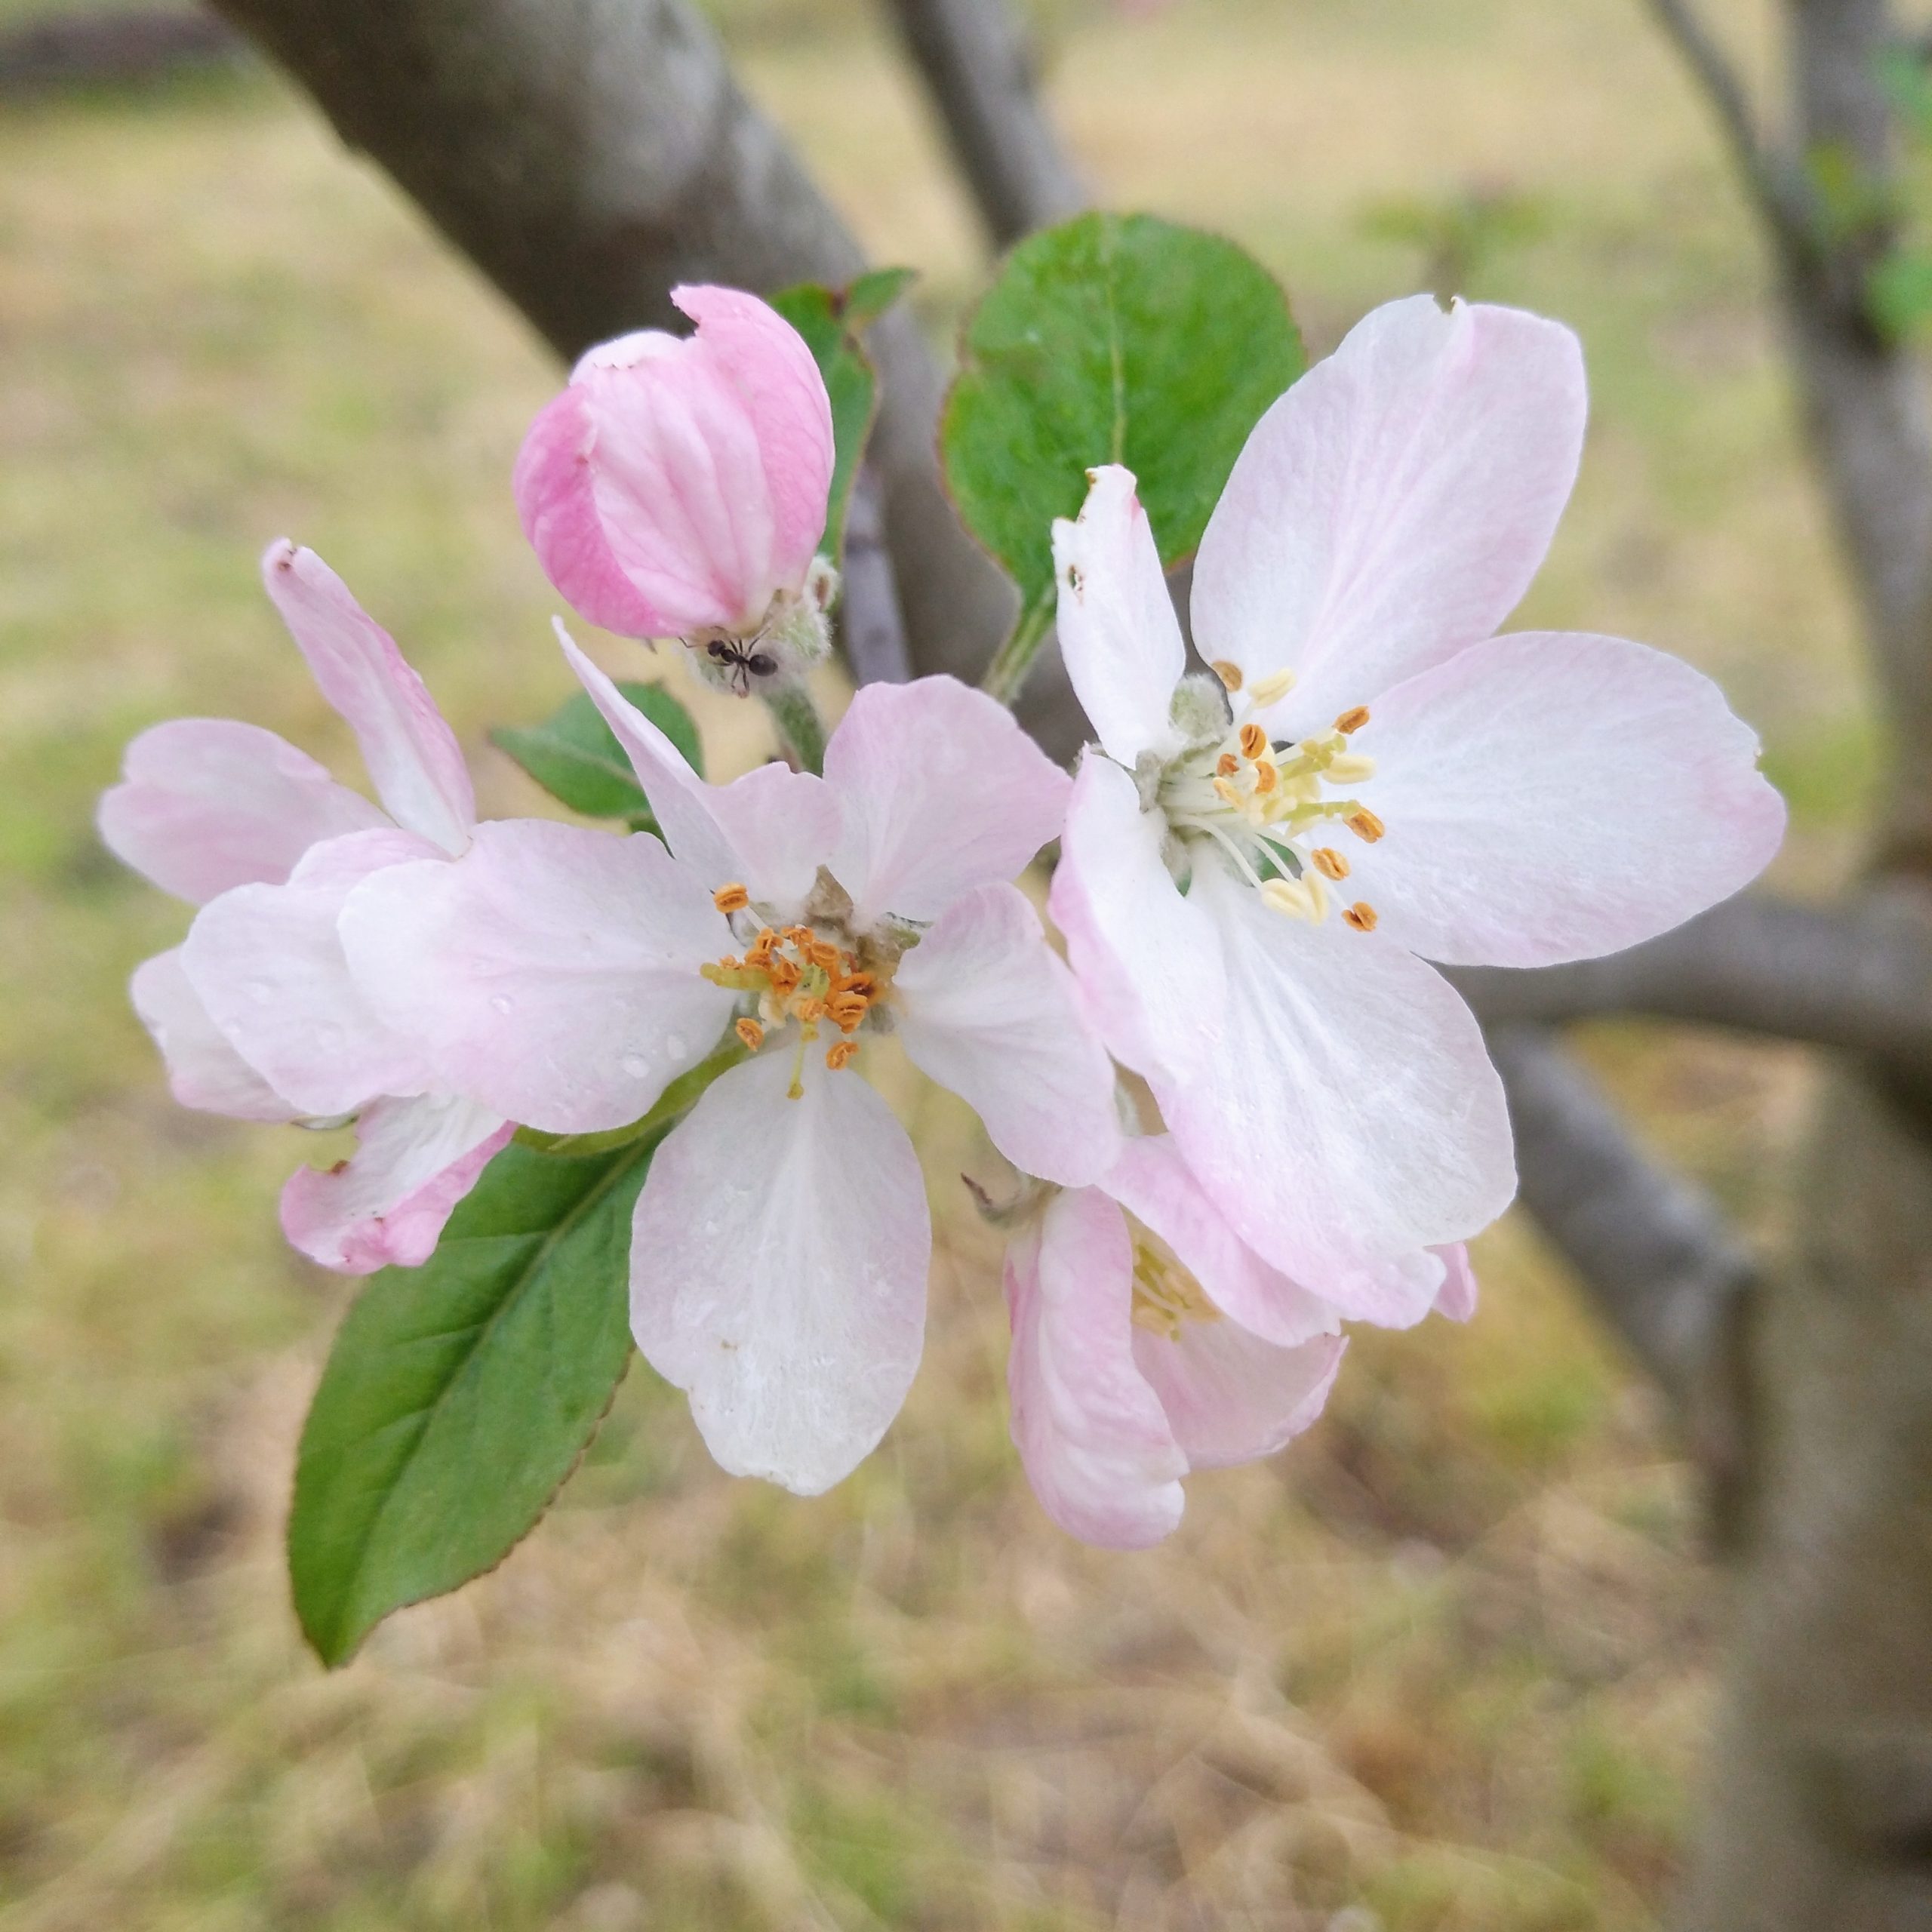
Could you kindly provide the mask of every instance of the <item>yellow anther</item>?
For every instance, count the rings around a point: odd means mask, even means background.
[[[1241,691],[1244,680],[1243,673],[1239,666],[1229,660],[1214,660],[1211,668],[1226,689],[1232,694]]]
[[[721,913],[729,915],[745,908],[749,903],[749,891],[743,883],[732,882],[720,886],[713,894],[714,904]]]
[[[1271,760],[1263,758],[1257,761],[1254,770],[1254,788],[1257,795],[1266,795],[1275,791],[1279,779],[1278,769]]]
[[[1331,783],[1340,785],[1361,783],[1373,777],[1377,768],[1375,759],[1367,755],[1352,752],[1340,752],[1328,758],[1325,776]]]
[[[850,1033],[862,1023],[869,1001],[863,995],[848,989],[834,992],[826,1002],[826,1011],[832,1021],[843,1031]]]
[[[1312,862],[1318,870],[1331,880],[1338,881],[1347,876],[1351,869],[1349,862],[1343,854],[1330,847],[1315,849],[1312,855]]]
[[[1217,796],[1228,806],[1239,809],[1242,802],[1239,794],[1227,778],[1217,776],[1213,782],[1213,787]]]
[[[1251,721],[1241,727],[1239,741],[1242,755],[1251,761],[1259,759],[1269,749],[1269,742],[1266,732],[1260,724]]]
[[[1365,902],[1357,902],[1344,910],[1342,915],[1345,923],[1356,931],[1366,933],[1374,930],[1378,922],[1378,917],[1374,908]]]
[[[1134,1325],[1171,1340],[1177,1340],[1186,1321],[1217,1321],[1221,1315],[1195,1278],[1166,1247],[1148,1231],[1137,1229],[1133,1249],[1131,1321]]]
[[[1311,923],[1318,923],[1325,915],[1327,907],[1327,892],[1318,878],[1305,875],[1300,879],[1276,878],[1263,882],[1260,889],[1263,902],[1272,910]]]
[[[764,1029],[758,1021],[749,1017],[741,1017],[735,1023],[734,1030],[737,1036],[749,1050],[755,1052],[762,1045],[764,1037]]]
[[[1239,769],[1239,760],[1232,752],[1223,752],[1217,760],[1216,769],[1218,775],[1223,777],[1232,777]]]
[[[1386,828],[1382,820],[1371,811],[1363,806],[1357,809],[1346,817],[1343,822],[1349,828],[1366,842],[1374,843],[1383,836]]]
[[[1258,709],[1265,709],[1280,701],[1297,682],[1296,673],[1284,668],[1257,681],[1249,694],[1252,703]]]
[[[840,1070],[848,1065],[858,1050],[857,1043],[850,1039],[842,1039],[833,1044],[827,1051],[825,1057],[825,1063],[829,1069],[834,1071]]]
[[[1335,719],[1334,729],[1346,736],[1359,730],[1370,721],[1371,713],[1368,707],[1358,706],[1346,709]]]

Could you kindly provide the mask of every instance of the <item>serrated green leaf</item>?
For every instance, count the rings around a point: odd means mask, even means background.
[[[835,468],[829,498],[826,525],[818,547],[836,563],[841,560],[849,497],[876,408],[876,380],[870,361],[858,340],[858,334],[890,305],[912,275],[910,270],[891,269],[870,272],[841,293],[816,284],[801,284],[780,291],[770,298],[771,306],[798,331],[818,363],[831,405],[835,437]]]
[[[1231,242],[1149,217],[1090,214],[1028,238],[1014,250],[966,328],[961,364],[942,420],[941,445],[948,485],[967,526],[1014,576],[1029,606],[1044,603],[1052,589],[1051,523],[1077,515],[1085,498],[1090,466],[1118,462],[1133,470],[1164,564],[1172,565],[1193,552],[1247,433],[1266,408],[1303,372],[1306,358],[1282,290],[1263,267]]]
[[[490,733],[492,741],[561,802],[585,816],[624,820],[636,829],[656,830],[654,818],[623,749],[586,693],[575,692],[547,720],[532,728],[498,728]],[[702,772],[702,753],[697,725],[684,706],[661,685],[626,681],[617,686],[624,696],[664,732],[694,769]]]
[[[632,1207],[667,1121],[654,1132],[601,1156],[574,1157],[509,1143],[455,1211],[435,1256],[419,1269],[387,1269],[373,1277],[343,1324],[303,1432],[288,1534],[288,1560],[296,1607],[308,1640],[326,1665],[345,1663],[377,1622],[402,1606],[451,1590],[499,1563],[535,1524],[576,1463],[608,1406],[629,1359],[628,1262]]]

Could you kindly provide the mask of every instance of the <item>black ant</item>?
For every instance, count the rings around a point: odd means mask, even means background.
[[[773,675],[778,669],[777,661],[770,655],[754,648],[759,641],[755,638],[749,641],[728,639],[712,639],[706,648],[712,662],[731,666],[728,681],[734,694],[741,697],[749,696],[753,678],[762,679]]]

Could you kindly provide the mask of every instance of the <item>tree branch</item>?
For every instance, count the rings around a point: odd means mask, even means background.
[[[1873,894],[1844,909],[1814,908],[1757,895],[1731,900],[1651,942],[1605,958],[1543,969],[1459,968],[1449,975],[1484,1022],[1555,1022],[1632,1011],[1734,1029],[1880,1057],[1894,1068],[1932,1070],[1932,916],[1918,894]]]
[[[1088,199],[1050,123],[1038,108],[1032,56],[1023,25],[1004,5],[982,0],[890,0],[890,11],[949,136],[953,153],[995,245],[1003,250],[1029,232],[1080,213]]]

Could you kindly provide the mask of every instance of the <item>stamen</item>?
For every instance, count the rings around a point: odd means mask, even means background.
[[[1331,756],[1327,761],[1325,775],[1330,783],[1338,785],[1359,783],[1373,777],[1377,768],[1375,759],[1367,755],[1352,752],[1340,752]]]
[[[850,1033],[862,1023],[869,1004],[865,997],[848,989],[834,992],[826,1002],[826,1011],[831,1020],[844,1032]]]
[[[1383,821],[1372,811],[1362,806],[1349,815],[1343,822],[1366,842],[1373,843],[1380,840],[1384,835],[1386,829]]]
[[[1266,732],[1260,724],[1251,721],[1243,724],[1240,730],[1239,740],[1243,755],[1251,761],[1258,760],[1269,749]]]
[[[1306,875],[1299,880],[1275,879],[1265,882],[1260,889],[1263,902],[1272,910],[1312,923],[1319,923],[1327,913],[1327,894],[1319,879]]]
[[[1279,777],[1278,768],[1270,759],[1258,758],[1255,763],[1254,785],[1257,795],[1266,795],[1275,789]]]
[[[1232,693],[1238,693],[1242,689],[1244,675],[1240,666],[1231,660],[1214,660],[1211,667],[1226,690]]]
[[[746,907],[750,902],[747,888],[742,883],[733,882],[720,886],[713,894],[714,904],[720,912],[728,915]]]
[[[1257,709],[1265,709],[1280,701],[1295,685],[1297,678],[1292,670],[1283,669],[1258,681],[1250,693],[1251,700]]]
[[[1378,923],[1378,916],[1372,906],[1365,902],[1358,902],[1345,909],[1342,915],[1345,922],[1356,931],[1366,933],[1374,930]]]
[[[749,1050],[755,1052],[763,1044],[765,1029],[756,1020],[749,1017],[741,1017],[735,1023],[734,1032]]]
[[[1370,721],[1371,713],[1368,707],[1357,706],[1345,711],[1334,720],[1334,729],[1345,735],[1351,734],[1362,728]]]
[[[825,1063],[829,1069],[834,1071],[841,1070],[849,1063],[858,1051],[858,1043],[851,1039],[842,1039],[832,1044],[826,1054]]]
[[[1315,849],[1312,855],[1312,861],[1316,868],[1329,879],[1338,881],[1347,876],[1351,869],[1349,862],[1343,854],[1330,847]]]
[[[1239,809],[1241,804],[1241,798],[1232,785],[1226,778],[1217,776],[1214,781],[1214,790],[1223,802],[1231,808]]]
[[[1216,768],[1217,774],[1223,778],[1232,777],[1239,768],[1239,760],[1232,752],[1223,752],[1217,761]]]

